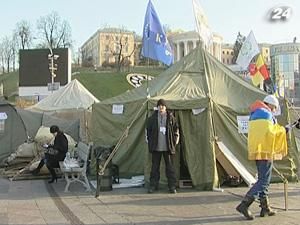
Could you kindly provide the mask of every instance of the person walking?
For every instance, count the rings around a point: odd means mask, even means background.
[[[62,131],[60,130],[58,126],[54,125],[50,127],[50,132],[54,137],[54,141],[53,145],[49,145],[45,144],[43,145],[47,150],[45,154],[45,156],[40,162],[37,168],[32,171],[32,175],[37,175],[40,171],[40,170],[45,163],[52,177],[50,181],[48,181],[48,183],[52,183],[57,180],[56,173],[54,169],[55,168],[59,168],[59,161],[63,161],[65,158],[66,154],[68,151],[68,141],[66,137]]]
[[[254,202],[256,198],[259,198],[261,207],[260,216],[263,217],[266,215],[273,216],[277,213],[271,209],[268,196],[268,188],[271,180],[273,164],[273,160],[278,160],[287,155],[287,145],[286,134],[290,128],[281,126],[278,124],[273,114],[279,106],[279,100],[273,95],[267,95],[263,101],[258,100],[250,106],[251,115],[250,113],[248,132],[248,160],[255,160],[258,176],[257,182],[252,186],[236,209],[240,213],[248,220],[252,220],[255,218],[249,209],[250,205]]]
[[[171,112],[167,110],[166,103],[164,99],[158,99],[157,105],[158,111],[155,111],[149,118],[147,122],[147,133],[148,149],[152,156],[152,164],[150,176],[150,186],[148,190],[149,193],[152,193],[159,188],[158,187],[160,178],[160,167],[161,157],[163,156],[166,168],[165,172],[168,181],[169,193],[176,193],[176,176],[174,164],[175,152],[176,152],[175,148],[179,141],[179,131],[178,124],[174,116]]]

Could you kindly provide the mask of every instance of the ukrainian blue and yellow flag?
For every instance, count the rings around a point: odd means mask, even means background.
[[[288,154],[286,135],[286,129],[282,126],[278,125],[269,108],[261,101],[256,101],[251,107],[251,113],[249,121],[248,142],[248,160],[280,160]]]

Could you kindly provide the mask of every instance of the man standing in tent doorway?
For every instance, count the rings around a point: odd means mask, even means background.
[[[159,99],[157,105],[158,111],[155,111],[148,120],[147,125],[147,138],[149,151],[152,155],[152,164],[150,176],[150,186],[148,192],[151,193],[158,189],[159,182],[160,176],[160,167],[161,157],[163,156],[165,162],[166,170],[166,176],[168,181],[169,193],[176,193],[176,177],[174,165],[175,148],[179,141],[179,130],[178,125],[175,118],[171,112],[167,110],[166,103],[164,99]]]
[[[246,219],[253,220],[254,216],[249,210],[250,205],[254,202],[255,198],[259,198],[261,210],[260,215],[262,218],[266,215],[271,216],[275,215],[275,211],[271,209],[268,197],[268,188],[270,183],[272,172],[273,160],[278,160],[287,155],[287,145],[286,134],[290,128],[278,125],[273,114],[279,106],[279,100],[273,95],[267,95],[262,102],[258,100],[250,106],[251,114],[250,114],[248,134],[248,160],[256,160],[256,164],[258,176],[258,180],[250,189],[246,194],[241,203],[236,208],[237,211],[244,215]]]

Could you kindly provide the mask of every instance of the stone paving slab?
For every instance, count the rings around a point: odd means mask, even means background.
[[[201,192],[190,189],[179,189],[177,194],[170,194],[165,190],[160,190],[152,194],[148,194],[146,188],[133,188],[117,189],[107,192],[101,192],[98,198],[94,197],[95,192],[86,192],[83,186],[79,184],[72,184],[69,193],[64,192],[65,181],[60,180],[56,183],[49,185],[46,181],[42,180],[10,181],[4,178],[0,178],[0,195],[0,225],[25,225],[29,224],[44,225],[86,224],[93,225],[99,224],[122,225],[136,224],[143,225],[197,225],[202,224],[225,225],[251,224],[260,225],[283,225],[300,224],[300,189],[299,184],[289,184],[289,193],[288,204],[289,210],[285,211],[285,205],[283,191],[283,184],[272,184],[270,190],[270,198],[272,206],[278,211],[278,215],[273,217],[257,218],[253,221],[247,221],[239,214],[234,209],[248,189],[247,187],[237,188],[225,188],[223,192]],[[260,209],[256,201],[250,208],[255,215],[259,215]]]

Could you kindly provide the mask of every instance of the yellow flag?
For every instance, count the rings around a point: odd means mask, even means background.
[[[252,83],[256,86],[258,86],[260,83],[261,85],[261,83],[264,79],[260,72],[256,72],[255,75],[251,76],[252,80]]]

